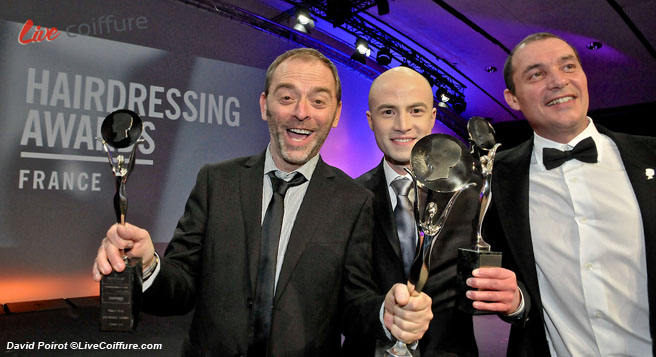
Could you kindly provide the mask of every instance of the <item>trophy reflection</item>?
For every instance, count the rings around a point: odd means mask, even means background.
[[[101,142],[106,153],[115,179],[116,190],[113,200],[117,223],[125,225],[128,204],[126,189],[127,179],[133,170],[136,160],[135,156],[138,145],[142,142],[143,122],[137,114],[129,110],[122,109],[111,113],[104,120],[101,126],[101,138],[95,138]],[[127,257],[124,253],[125,270],[121,272],[112,271],[109,275],[103,275],[100,284],[100,330],[105,331],[134,331],[139,320],[142,289],[142,263],[140,258]],[[133,145],[127,158],[121,153],[114,159],[108,146],[118,149],[126,148]]]
[[[472,276],[472,271],[480,267],[501,267],[502,256],[500,252],[491,251],[491,246],[485,242],[482,236],[482,226],[491,198],[491,184],[493,164],[497,149],[501,144],[496,142],[495,131],[487,120],[481,117],[471,117],[467,126],[469,134],[469,140],[471,144],[471,151],[476,163],[476,168],[480,173],[483,179],[483,183],[479,194],[478,207],[479,213],[473,223],[476,236],[476,245],[471,249],[460,248],[458,254],[457,280],[458,300],[457,305],[460,310],[476,315],[491,314],[496,312],[478,310],[473,307],[472,301],[464,295],[469,288],[466,284],[466,280]]]
[[[470,181],[473,172],[474,162],[465,145],[454,137],[443,134],[431,134],[418,141],[412,149],[411,158],[411,170],[406,170],[413,177],[414,193],[414,212],[418,235],[415,257],[411,266],[408,279],[408,286],[409,292],[422,292],[429,275],[431,254],[433,248],[438,240],[454,204],[462,192],[476,184]],[[386,351],[390,356],[412,356],[405,343],[397,341],[394,346]],[[441,212],[439,212],[438,193],[443,197],[445,193],[451,196]]]

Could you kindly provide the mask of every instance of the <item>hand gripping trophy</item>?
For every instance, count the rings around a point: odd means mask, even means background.
[[[411,164],[412,170],[406,170],[413,177],[414,191],[414,213],[418,235],[415,257],[411,266],[408,279],[408,286],[409,292],[422,291],[429,275],[431,253],[442,231],[453,206],[460,194],[470,187],[477,185],[470,181],[474,165],[473,159],[465,145],[454,137],[443,134],[431,134],[418,141],[412,149],[411,158]],[[397,341],[395,345],[386,352],[391,356],[412,356],[404,342]],[[440,214],[437,199],[438,193],[448,193],[452,194],[446,205]],[[421,197],[418,191],[422,191]]]
[[[457,304],[459,309],[465,312],[478,315],[483,314],[491,314],[495,312],[482,311],[473,308],[472,301],[465,296],[467,289],[466,280],[471,276],[474,269],[481,267],[501,267],[502,256],[500,252],[491,251],[491,246],[482,239],[482,226],[491,198],[491,182],[493,165],[497,149],[501,144],[496,142],[495,131],[486,119],[479,117],[471,117],[467,126],[469,134],[469,140],[471,144],[471,152],[476,162],[476,168],[480,173],[483,179],[483,184],[480,190],[478,204],[478,217],[473,221],[476,237],[476,244],[473,249],[466,249],[460,248],[458,254],[457,280],[458,298]]]
[[[115,178],[116,190],[113,200],[117,223],[125,225],[128,202],[125,187],[129,176],[133,170],[136,159],[136,150],[139,144],[145,140],[141,137],[143,130],[143,122],[137,114],[129,110],[124,109],[112,112],[104,120],[101,126],[102,138],[95,138],[101,142],[106,153]],[[119,273],[114,271],[110,274],[102,277],[100,285],[100,309],[100,328],[104,331],[134,331],[139,320],[142,288],[142,264],[140,258],[135,258],[124,255],[123,259],[126,265],[125,271]],[[127,160],[121,153],[114,159],[108,146],[118,149],[126,148],[133,145]]]

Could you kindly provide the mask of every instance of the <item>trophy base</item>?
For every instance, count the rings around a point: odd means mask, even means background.
[[[134,331],[139,321],[141,309],[142,287],[142,263],[141,258],[127,258],[125,271],[119,273],[115,271],[108,275],[102,277],[100,284],[100,331],[118,331],[129,332]]]
[[[457,306],[460,310],[473,315],[479,315],[496,314],[496,312],[490,311],[485,311],[476,309],[472,306],[473,300],[466,297],[466,291],[472,289],[466,285],[466,280],[472,276],[472,271],[480,267],[501,267],[502,254],[500,252],[478,251],[471,249],[466,249],[460,248],[458,253],[457,270]]]

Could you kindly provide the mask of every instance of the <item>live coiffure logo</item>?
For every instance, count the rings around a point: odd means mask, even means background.
[[[65,27],[65,33],[70,37],[77,37],[77,35],[94,35],[109,34],[115,32],[123,32],[137,30],[146,30],[148,27],[148,20],[146,16],[130,17],[117,17],[113,15],[103,16],[96,18],[92,18],[90,22],[69,25]],[[47,27],[36,25],[31,19],[27,19],[20,31],[18,35],[18,43],[24,45],[46,41],[50,42],[56,39],[62,33],[55,27]]]

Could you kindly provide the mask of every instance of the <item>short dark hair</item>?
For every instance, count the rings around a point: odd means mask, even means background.
[[[276,70],[282,62],[291,58],[299,58],[305,60],[317,60],[326,65],[331,71],[335,80],[336,92],[336,96],[339,103],[341,100],[341,84],[337,70],[333,62],[320,52],[311,48],[297,48],[285,52],[276,58],[267,69],[265,83],[264,94],[268,95],[273,75]]]
[[[515,90],[515,86],[513,81],[514,69],[512,66],[512,60],[515,53],[519,48],[529,43],[533,42],[547,39],[552,38],[558,39],[564,42],[572,49],[575,54],[577,60],[581,65],[581,61],[577,51],[571,44],[559,36],[551,33],[545,32],[541,32],[530,35],[525,38],[514,47],[507,58],[505,62],[503,71],[505,84],[507,89],[514,94]]]

